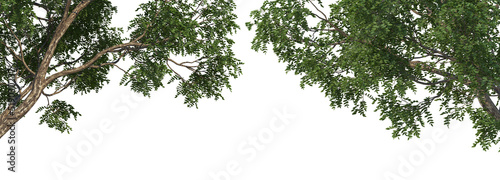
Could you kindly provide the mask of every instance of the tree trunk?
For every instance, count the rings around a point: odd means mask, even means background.
[[[10,112],[13,107],[14,106],[10,106],[0,114],[0,139],[7,133],[11,126],[18,122],[21,118],[25,116],[38,100],[41,95],[43,90],[52,80],[46,80],[45,77],[55,50],[59,41],[65,33],[68,28],[72,23],[76,17],[78,13],[91,3],[92,0],[84,0],[79,3],[73,10],[71,14],[68,15],[69,7],[66,8],[62,19],[55,32],[39,67],[38,68],[35,78],[30,85],[31,90],[24,101],[11,113]]]
[[[3,135],[7,133],[10,128],[11,125],[14,125],[9,123],[11,122],[16,122],[19,120],[14,118],[10,115],[10,109],[8,109],[6,110],[0,114],[0,140]]]
[[[37,84],[28,96],[11,114],[10,112],[13,107],[12,105],[1,113],[0,116],[0,140],[3,136],[3,135],[7,133],[11,126],[18,122],[21,118],[25,116],[34,105],[37,101],[41,95],[42,90],[45,88],[43,85],[42,81],[40,79],[36,79],[33,83]]]

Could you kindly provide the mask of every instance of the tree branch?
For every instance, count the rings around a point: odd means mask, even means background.
[[[47,11],[49,11],[49,8],[46,6],[45,5],[34,2],[33,1],[33,5],[37,6],[38,7],[42,8]]]
[[[68,16],[69,8],[71,4],[71,1],[73,0],[67,0],[65,7],[64,14],[63,12],[63,17],[61,21],[65,21],[65,20]]]
[[[69,81],[65,83],[65,85],[60,87],[54,91],[55,92],[51,94],[47,94],[43,93],[44,95],[48,97],[48,96],[52,96],[60,93],[68,87],[78,76],[78,75],[74,77]]]
[[[116,64],[115,62],[108,62],[110,63],[105,63],[98,65],[93,65],[88,68],[96,68],[96,69],[101,67],[104,66],[108,65],[112,65],[116,67],[122,71],[126,74],[130,76],[132,76],[130,77],[134,79],[136,78],[129,73],[117,65]]]
[[[18,45],[20,49],[20,53],[21,57],[19,58],[20,57],[16,58],[21,61],[24,65],[27,70],[34,75],[35,74],[34,71],[31,70],[27,65],[24,58],[24,55],[21,41],[20,40],[15,34],[11,28],[5,20],[4,18],[3,22],[5,26],[9,29],[10,33],[14,36],[18,43]],[[4,45],[7,47],[7,46],[5,43]]]
[[[4,45],[5,47],[9,49],[9,53],[10,51],[11,53],[15,59],[19,59],[17,60],[22,61],[20,58],[11,47],[8,46],[4,41],[0,41],[0,43]]]
[[[424,45],[419,41],[418,42],[415,38],[411,37],[412,38],[405,38],[417,44],[421,47],[434,53],[440,54],[442,56],[438,56],[434,54],[428,53],[429,55],[434,56],[445,58],[453,61],[456,61],[456,59],[452,57],[447,54],[443,53],[443,52],[436,49],[431,48]]]
[[[79,67],[59,72],[50,76],[45,80],[44,85],[48,84],[54,80],[62,76],[79,72],[83,70],[92,66],[95,61],[105,54],[109,52],[111,52],[116,49],[127,47],[132,47],[145,48],[149,46],[150,45],[140,43],[136,43],[130,42],[131,43],[126,43],[118,45],[113,46],[102,51],[96,54],[93,58],[83,65]]]
[[[178,73],[172,68],[171,67],[168,62],[169,61],[166,61],[166,65],[178,76],[180,77],[183,82],[185,82],[185,79]]]
[[[76,17],[78,13],[79,12],[89,5],[91,1],[89,0],[84,0],[86,1],[81,1],[75,8],[69,16],[62,20],[60,24],[58,26],[48,47],[44,57],[41,62],[40,65],[36,78],[40,79],[40,81],[44,78],[55,50],[59,41],[65,33],[68,28],[72,23]],[[42,84],[47,84],[46,82]]]
[[[494,117],[496,121],[500,121],[500,112],[497,108],[495,104],[487,94],[483,93],[475,93],[478,95],[478,99],[480,103],[484,110]]]
[[[83,0],[78,4],[70,15],[63,21],[59,24],[46,51],[45,55],[40,64],[38,70],[34,79],[31,83],[29,87],[24,91],[28,94],[26,100],[24,100],[22,104],[17,107],[14,112],[10,112],[4,111],[1,119],[4,119],[12,124],[16,123],[19,119],[25,115],[34,105],[37,101],[41,94],[43,90],[48,84],[45,80],[45,76],[46,74],[55,50],[59,41],[78,14],[78,12],[85,8],[92,0]],[[4,128],[0,127],[0,131],[4,132]]]
[[[177,63],[177,62],[171,59],[167,59],[167,60],[172,62],[177,65],[180,66],[184,67],[192,71],[194,71],[194,69],[192,68],[196,67],[198,66],[194,66],[184,65],[182,64],[186,62],[181,63]]]
[[[348,36],[344,31],[339,28],[331,22],[328,19],[328,18],[325,13],[323,13],[311,0],[307,0],[314,6],[315,9],[321,13],[324,17],[324,18],[321,17],[315,14],[313,15],[315,15],[319,18],[326,22],[337,31],[343,36],[346,37]]]

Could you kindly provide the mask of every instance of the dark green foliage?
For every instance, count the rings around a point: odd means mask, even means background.
[[[146,32],[145,37],[138,42],[152,45],[145,50],[131,53],[131,58],[135,60],[135,65],[130,68],[130,76],[125,76],[121,83],[126,85],[131,84],[132,89],[149,97],[149,92],[163,86],[162,80],[165,75],[174,75],[169,82],[180,80],[177,96],[182,95],[186,97],[185,102],[188,106],[196,105],[199,98],[206,97],[222,98],[220,93],[224,87],[230,88],[229,79],[238,77],[241,72],[240,66],[242,63],[234,57],[231,47],[235,42],[226,36],[234,33],[239,27],[234,21],[237,17],[232,12],[236,5],[231,1],[220,0],[208,1],[198,1],[177,0],[169,2],[157,1],[152,1],[139,6],[144,12],[131,22],[129,29],[133,29],[131,40]],[[198,64],[196,69],[188,68],[193,72],[186,80],[178,75],[165,65],[174,66],[173,62],[168,60],[176,56],[196,56],[192,60]]]
[[[448,125],[452,119],[461,121],[468,115],[477,131],[474,146],[478,144],[485,150],[499,141],[500,119],[494,119],[494,113],[486,112],[485,106],[498,106],[498,104],[488,104],[484,102],[479,106],[473,104],[479,97],[496,98],[499,93],[494,91],[500,84],[500,67],[498,58],[499,42],[497,27],[500,23],[499,1],[426,0],[422,1],[400,0],[341,0],[326,7],[319,0],[266,0],[260,9],[251,13],[252,21],[247,23],[248,28],[256,27],[256,35],[252,43],[253,50],[266,52],[269,44],[278,56],[280,61],[288,64],[287,70],[302,75],[301,86],[310,85],[318,85],[330,100],[332,108],[351,107],[353,114],[365,115],[367,108],[365,99],[370,99],[381,115],[381,120],[389,119],[392,125],[387,128],[393,130],[393,137],[407,136],[408,138],[419,137],[420,128],[428,124],[433,125],[434,121],[429,109],[434,102],[440,103],[440,111],[444,118],[444,124]],[[431,96],[419,100],[412,94],[417,93],[417,84],[423,85]]]
[[[71,0],[66,17],[76,13],[76,18],[71,23],[58,43],[51,59],[43,60],[50,54],[48,49],[57,32],[58,27],[64,20],[67,0],[6,0],[0,2],[0,64],[0,107],[4,110],[10,102],[9,94],[19,95],[23,90],[33,88],[34,81],[43,62],[50,62],[44,78],[58,77],[49,82],[41,95],[50,98],[66,89],[70,89],[76,94],[84,95],[93,92],[97,92],[109,83],[108,74],[115,67],[125,72],[120,85],[130,85],[131,90],[149,97],[151,91],[164,86],[164,80],[168,83],[178,82],[176,97],[180,95],[185,97],[185,104],[190,107],[195,106],[200,98],[222,98],[221,92],[226,88],[231,89],[229,79],[238,77],[241,73],[241,61],[235,58],[231,48],[235,41],[229,38],[239,27],[235,22],[236,16],[233,12],[236,6],[232,0],[154,0],[140,5],[137,10],[139,14],[130,23],[131,38],[123,37],[123,28],[111,27],[111,17],[118,9],[108,0]],[[37,112],[45,111],[40,122],[46,124],[62,132],[71,130],[67,123],[72,114],[75,119],[79,113],[73,110],[72,106],[62,101],[53,100],[51,105],[39,108]],[[14,72],[18,78],[16,82],[23,89],[13,92],[8,90],[9,72]],[[121,61],[134,60],[132,67],[119,67]],[[181,68],[189,69],[191,73],[183,76],[176,71]],[[83,2],[91,2],[79,12],[73,11]],[[67,74],[63,73],[83,66],[85,68]],[[179,56],[193,59],[183,62],[178,60]],[[62,72],[62,76],[54,76]]]
[[[73,106],[69,104],[68,104],[64,101],[57,100],[53,100],[50,105],[40,107],[36,112],[40,112],[44,110],[44,111],[43,115],[39,118],[41,119],[39,124],[47,123],[48,127],[53,128],[61,132],[62,133],[66,131],[68,133],[73,129],[68,125],[67,121],[71,118],[72,115],[76,121],[77,117],[82,115],[79,112],[75,111]]]

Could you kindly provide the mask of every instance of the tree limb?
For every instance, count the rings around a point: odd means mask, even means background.
[[[172,62],[177,65],[180,66],[184,67],[192,71],[194,71],[193,67],[198,67],[196,66],[183,65],[183,63],[178,63],[175,61],[169,58],[168,60],[167,58],[167,60]]]
[[[491,115],[497,120],[495,121],[500,121],[500,112],[497,108],[495,104],[487,94],[483,93],[475,93],[478,94],[478,99],[480,103],[480,104],[486,112],[487,112]]]
[[[65,9],[63,15],[62,21],[64,21],[68,16],[69,8],[71,4],[71,1],[73,0],[67,0],[65,7]]]
[[[41,94],[43,90],[48,84],[45,80],[45,76],[50,63],[50,61],[53,56],[58,43],[68,28],[76,17],[78,12],[85,8],[91,1],[85,0],[79,3],[75,8],[71,14],[63,21],[59,24],[55,32],[39,67],[34,80],[31,82],[31,86],[27,88],[24,92],[28,93],[26,100],[16,108],[14,112],[5,111],[0,115],[0,119],[7,122],[0,122],[0,133],[1,135],[5,134],[6,128],[2,125],[6,123],[14,124],[30,110],[34,105],[37,101]],[[9,106],[10,109],[15,106]]]
[[[34,71],[31,70],[27,65],[24,58],[24,55],[21,41],[20,40],[15,34],[11,28],[5,20],[4,18],[3,22],[5,26],[9,29],[10,33],[14,36],[18,43],[18,45],[20,49],[20,53],[21,57],[19,58],[20,57],[16,58],[21,61],[24,65],[25,67],[30,73],[35,74]],[[7,46],[6,44],[3,45]]]
[[[53,55],[59,41],[65,33],[68,28],[72,23],[76,17],[78,13],[82,10],[87,6],[88,6],[91,1],[89,0],[85,0],[87,1],[81,1],[75,8],[70,15],[63,20],[61,22],[56,29],[56,30],[50,43],[45,54],[44,58],[43,58],[37,73],[37,77],[40,81],[44,78]]]
[[[145,48],[149,46],[150,45],[140,43],[132,42],[128,42],[130,43],[126,43],[118,45],[113,46],[102,51],[98,53],[90,60],[83,65],[76,68],[71,69],[62,71],[52,75],[47,78],[43,84],[45,86],[54,80],[62,76],[79,72],[83,70],[92,66],[95,61],[105,54],[119,48],[130,47],[134,47]]]
[[[178,73],[172,68],[171,67],[168,62],[169,61],[166,61],[166,65],[178,76],[180,77],[183,82],[185,82],[185,79]]]
[[[447,54],[443,53],[443,52],[436,49],[431,48],[424,45],[420,42],[415,39],[416,38],[410,37],[412,38],[405,38],[417,44],[421,47],[434,53],[440,54],[442,56],[438,56],[436,57],[441,57],[454,61],[456,61],[456,59],[451,56],[450,56]],[[435,54],[427,53],[432,56],[436,56]]]
[[[49,8],[46,6],[42,4],[35,2],[33,2],[33,6],[34,5],[43,9],[47,11],[49,11]]]
[[[323,18],[315,14],[313,15],[315,15],[319,18],[326,22],[338,32],[343,36],[346,37],[348,36],[347,33],[346,33],[331,22],[328,19],[328,18],[325,13],[323,13],[314,3],[313,4],[311,0],[307,0],[314,6],[315,9],[321,13],[325,17]]]

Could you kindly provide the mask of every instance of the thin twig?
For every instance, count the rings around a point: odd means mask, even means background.
[[[79,75],[77,75],[74,77],[64,85],[65,86],[60,87],[53,92],[55,93],[49,94],[43,94],[46,96],[52,96],[60,93],[68,87]]]
[[[21,61],[30,73],[35,74],[35,72],[30,69],[26,63],[24,59],[24,55],[22,47],[22,44],[20,40],[15,34],[12,30],[11,28],[5,20],[5,18],[3,21],[4,23],[11,33],[15,38],[17,40],[19,48],[20,48],[20,55],[21,55],[20,59]],[[3,45],[7,46],[6,44]]]
[[[169,61],[166,61],[166,65],[178,76],[180,77],[183,82],[185,82],[185,79],[178,73],[172,68],[170,66],[168,62]]]

